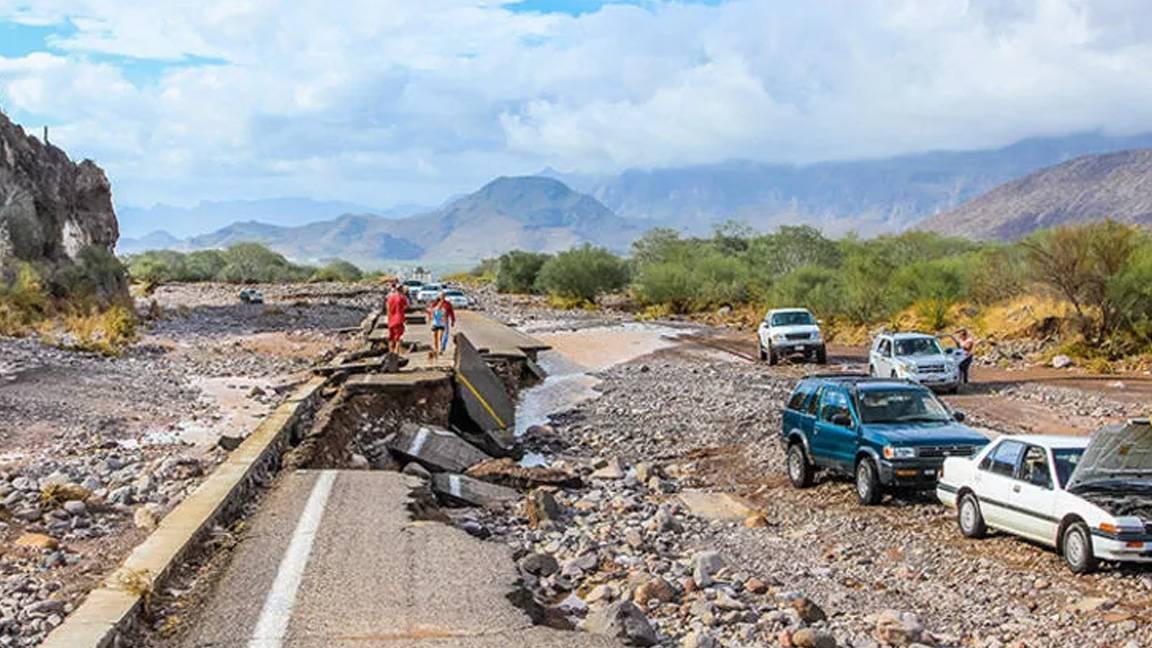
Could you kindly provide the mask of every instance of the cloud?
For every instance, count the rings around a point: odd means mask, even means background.
[[[141,203],[307,194],[379,205],[410,201],[430,203],[477,186],[494,175],[529,172],[547,166],[593,173],[642,166],[698,164],[738,158],[796,162],[888,155],[916,150],[1000,145],[1029,136],[1095,129],[1129,132],[1152,129],[1152,85],[1144,73],[1152,63],[1150,10],[1139,0],[827,0],[805,3],[740,0],[716,2],[567,3],[571,11],[538,11],[564,4],[536,1],[518,7],[493,0],[350,0],[337,4],[319,0],[170,0],[0,0],[0,20],[56,28],[44,50],[0,59],[0,104],[34,126],[51,123],[55,140],[77,155],[94,157],[110,170],[120,202]]]

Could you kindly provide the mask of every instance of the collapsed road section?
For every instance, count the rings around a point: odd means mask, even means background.
[[[483,542],[447,524],[440,504],[501,507],[522,498],[516,488],[565,477],[518,466],[514,427],[516,393],[534,378],[536,353],[546,345],[476,313],[461,313],[452,363],[430,357],[421,331],[411,335],[409,351],[399,363],[382,353],[374,317],[365,322],[365,344],[318,369],[306,424],[297,417],[290,428],[268,432],[276,441],[257,448],[253,438],[238,450],[260,461],[261,475],[250,479],[242,467],[223,486],[215,474],[206,481],[197,519],[170,525],[163,521],[154,536],[166,549],[156,556],[135,556],[153,567],[146,573],[120,571],[48,639],[48,646],[164,645],[199,646],[427,645],[432,643],[474,646],[616,646],[610,639],[563,632],[539,625],[541,612],[518,586],[515,566],[508,548]],[[260,505],[246,517],[234,502],[260,497]],[[110,598],[121,602],[114,610],[104,603]]]

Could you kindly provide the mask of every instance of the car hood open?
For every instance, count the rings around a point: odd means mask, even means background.
[[[1152,480],[1152,425],[1147,418],[1121,424],[1111,425],[1100,429],[1093,435],[1067,485],[1067,490],[1074,491],[1079,487],[1096,481],[1111,480],[1126,480],[1143,481]]]

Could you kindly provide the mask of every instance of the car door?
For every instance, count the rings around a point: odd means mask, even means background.
[[[979,500],[985,521],[989,525],[1015,533],[1022,526],[1014,509],[1016,478],[1017,467],[1026,448],[1023,442],[1008,439],[1004,439],[984,457],[977,469],[973,486]]]
[[[847,392],[841,387],[827,387],[822,391],[819,413],[814,424],[813,437],[825,462],[834,467],[844,470],[851,470],[857,444],[856,423]]]
[[[1054,478],[1047,449],[1034,445],[1028,445],[1024,451],[1015,475],[1015,483],[1012,487],[1012,504],[1016,507],[1015,514],[1020,534],[1039,542],[1055,546],[1058,522],[1055,516]]]
[[[872,364],[875,370],[875,376],[886,377],[890,375],[892,369],[891,360],[891,354],[892,344],[890,338],[881,338],[877,343],[873,353],[873,357]]]

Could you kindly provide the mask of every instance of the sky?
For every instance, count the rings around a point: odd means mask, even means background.
[[[48,125],[51,140],[77,158],[93,158],[109,172],[118,205],[301,196],[371,205],[436,204],[500,175],[528,174],[547,167],[592,175],[743,159],[792,163],[875,157],[928,150],[1002,146],[1027,137],[1096,130],[1119,134],[1152,130],[1152,4],[1137,0],[417,0],[0,0],[0,109],[35,133]]]

